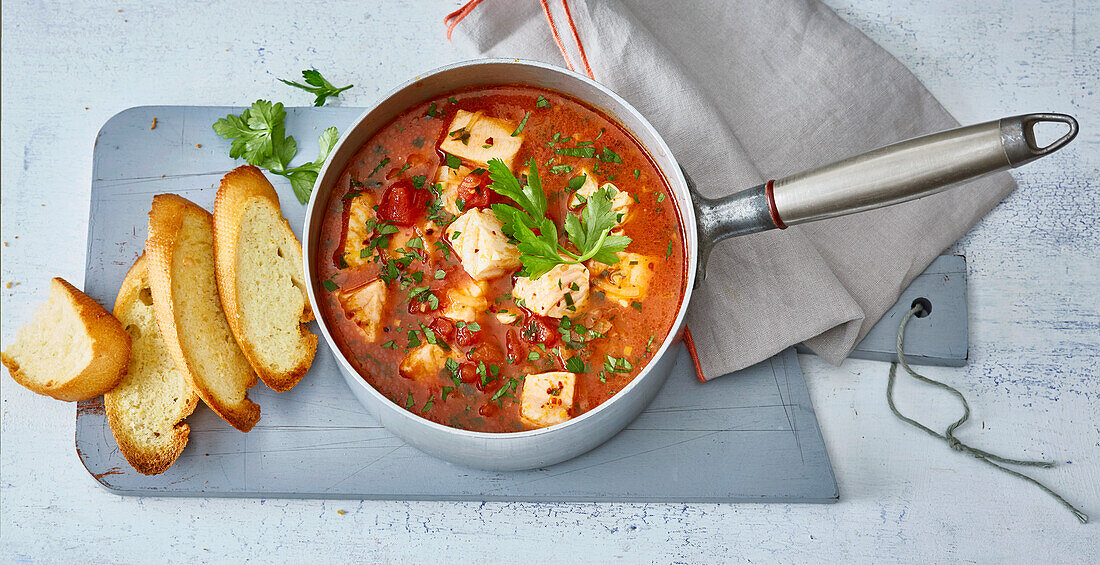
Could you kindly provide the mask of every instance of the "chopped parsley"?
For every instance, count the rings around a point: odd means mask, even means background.
[[[523,118],[515,130],[511,134],[512,137],[515,137],[522,133],[532,112],[528,111]]]
[[[391,161],[389,157],[384,157],[380,162],[372,171],[368,176],[368,178],[372,177],[375,174]]]
[[[622,163],[622,160],[620,156],[608,147],[604,147],[603,151],[599,157],[597,157],[599,161],[606,163]]]
[[[605,361],[604,370],[610,373],[630,373],[633,369],[633,365],[624,357],[619,359],[608,354]]]
[[[583,158],[595,158],[595,149],[590,146],[579,147],[564,147],[555,149],[554,154]]]

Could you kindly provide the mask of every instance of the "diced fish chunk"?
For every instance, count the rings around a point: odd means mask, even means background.
[[[458,188],[462,181],[472,170],[471,168],[463,165],[456,169],[445,166],[440,167],[435,182],[441,185],[441,193],[440,198],[444,209],[451,214],[457,216],[462,212],[457,203],[458,195]]]
[[[521,396],[521,419],[527,424],[534,427],[545,427],[570,420],[570,411],[574,404],[574,397],[576,374],[568,372],[548,372],[528,375],[524,380]]]
[[[487,289],[486,284],[472,281],[465,286],[452,288],[447,291],[447,300],[442,315],[452,320],[470,323],[476,321],[477,317],[488,308],[488,302],[486,296]]]
[[[388,288],[382,280],[377,279],[364,285],[347,290],[338,290],[337,294],[346,316],[354,321],[359,327],[367,342],[376,342],[382,337],[383,320],[388,300]]]
[[[618,214],[618,223],[620,226],[626,222],[631,206],[634,203],[633,198],[628,192],[621,190],[615,185],[611,183],[605,183],[599,187],[608,190],[611,200],[612,210]],[[583,204],[581,196],[586,199],[592,196],[597,191],[597,184],[593,177],[589,176],[585,183],[575,192],[570,201],[571,207],[579,207]]]
[[[371,262],[371,255],[363,256],[363,250],[368,247],[373,230],[367,230],[367,222],[376,216],[372,207],[376,204],[374,197],[368,193],[361,193],[350,200],[347,205],[348,209],[347,222],[345,226],[345,240],[343,254],[343,258],[349,267],[356,267]]]
[[[502,224],[490,210],[473,209],[464,213],[447,227],[447,234],[464,270],[475,280],[485,280],[511,273],[521,266],[519,249],[502,233]]]
[[[613,265],[609,265],[595,261],[589,261],[588,265],[592,273],[592,284],[597,288],[605,293],[608,299],[612,299],[624,306],[629,306],[631,302],[639,302],[643,300],[647,293],[653,273],[654,259],[643,255],[627,252],[618,252],[619,262]]]
[[[527,277],[518,277],[514,285],[513,296],[521,300],[522,305],[538,315],[558,318],[582,311],[589,297],[590,278],[588,269],[579,264],[560,264],[538,278],[533,280]]]
[[[512,137],[512,133],[519,124],[486,116],[482,113],[457,110],[444,140],[440,145],[440,149],[458,157],[465,161],[487,166],[490,159],[501,159],[511,170],[514,159],[522,144],[523,134]]]
[[[436,344],[426,343],[411,349],[401,363],[399,369],[400,373],[403,377],[418,380],[430,379],[436,376],[445,368],[447,359],[453,355]]]

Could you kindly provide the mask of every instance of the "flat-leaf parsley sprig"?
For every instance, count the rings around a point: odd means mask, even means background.
[[[529,172],[525,184],[521,184],[504,162],[493,158],[488,164],[491,183],[489,188],[515,202],[520,208],[499,202],[490,207],[502,223],[504,234],[517,240],[525,275],[535,280],[559,264],[577,264],[592,259],[608,264],[614,264],[620,261],[616,253],[623,251],[632,240],[627,236],[610,234],[621,218],[612,208],[611,192],[602,186],[585,200],[585,206],[580,216],[570,213],[565,216],[564,229],[576,252],[559,243],[557,227],[547,216],[547,199],[542,187],[536,162],[532,158],[528,163]]]
[[[262,99],[256,101],[239,115],[228,115],[212,124],[214,131],[223,138],[231,140],[230,157],[234,159],[242,158],[250,164],[264,168],[272,173],[286,177],[290,181],[293,191],[302,204],[307,202],[321,168],[340,136],[335,127],[326,128],[319,137],[319,156],[313,161],[292,168],[288,166],[297,153],[297,142],[293,137],[285,135],[285,122],[286,112],[282,103],[274,103]],[[327,97],[336,95],[352,86],[335,88],[315,70],[307,70],[302,73],[310,87],[287,81],[282,82],[317,93],[316,107],[322,105]]]
[[[308,69],[301,72],[306,84],[283,79],[279,79],[282,83],[310,92],[316,96],[314,106],[319,107],[325,104],[327,97],[337,97],[340,93],[353,87],[355,85],[349,85],[342,87],[336,87],[322,76],[320,72],[314,69]]]

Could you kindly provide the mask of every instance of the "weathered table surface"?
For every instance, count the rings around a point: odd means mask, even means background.
[[[773,561],[1097,561],[1100,551],[1097,525],[1080,526],[1069,514],[1024,482],[1004,477],[893,419],[883,400],[886,364],[857,360],[834,368],[814,357],[800,356],[840,486],[841,502],[835,505],[760,505],[568,504],[120,498],[94,485],[72,450],[74,406],[35,395],[0,377],[0,562],[123,562],[219,560],[401,562],[470,559],[493,552],[509,560],[706,562]],[[960,434],[978,445],[1010,454],[1050,457],[1067,464],[1039,473],[1100,521],[1100,215],[1100,3],[1090,0],[950,1],[828,0],[829,5],[904,61],[963,123],[1030,111],[1074,112],[1084,128],[1070,149],[1015,173],[1021,187],[956,246],[969,257],[970,363],[966,368],[929,368],[925,372],[959,387],[971,398],[975,423]],[[2,223],[2,337],[5,344],[45,295],[48,276],[62,276],[79,285],[85,264],[91,145],[99,126],[119,109],[142,104],[245,104],[262,95],[301,105],[310,101],[274,82],[312,65],[357,85],[342,102],[363,106],[408,76],[460,57],[441,37],[440,20],[459,3],[359,2],[178,3],[169,7],[128,1],[5,3],[2,12]],[[906,383],[904,409],[944,426],[959,409],[946,397]]]

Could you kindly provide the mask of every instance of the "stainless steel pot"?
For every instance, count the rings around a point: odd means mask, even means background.
[[[774,181],[717,200],[699,197],[660,135],[638,111],[611,90],[583,76],[552,65],[511,59],[488,59],[447,65],[398,87],[345,131],[322,169],[306,212],[304,267],[311,307],[321,313],[316,295],[320,290],[317,263],[322,216],[340,173],[364,143],[398,114],[421,101],[461,88],[497,84],[524,84],[560,92],[596,107],[631,131],[666,177],[683,219],[688,272],[698,283],[703,279],[705,262],[714,243],[726,238],[871,209],[933,194],[964,180],[1017,166],[1061,148],[1075,137],[1078,126],[1072,117],[1056,114],[1032,114],[961,128],[903,142],[827,166]],[[647,406],[664,383],[676,359],[667,352],[680,337],[693,289],[688,287],[671,331],[647,366],[628,386],[597,408],[559,425],[516,433],[486,433],[451,428],[420,417],[395,404],[368,384],[340,352],[324,319],[318,318],[320,329],[352,392],[379,422],[412,445],[436,457],[464,465],[491,470],[529,469],[564,461],[596,447],[620,431]],[[1069,124],[1069,132],[1046,148],[1036,145],[1033,126],[1042,120]]]

